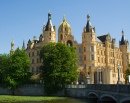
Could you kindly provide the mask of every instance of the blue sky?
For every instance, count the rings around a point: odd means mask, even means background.
[[[1,54],[5,53],[9,53],[11,47],[10,46],[12,39],[14,39],[15,45],[15,49],[22,46],[23,41],[23,39],[27,45],[27,43],[29,39],[33,39],[33,36],[37,36],[39,39],[39,36],[42,32],[43,25],[46,24],[48,12],[50,11],[52,15],[52,22],[56,27],[56,35],[58,32],[58,28],[63,19],[63,16],[65,13],[67,22],[70,24],[72,30],[72,34],[74,35],[76,42],[77,40],[80,44],[81,43],[83,27],[86,25],[87,19],[86,17],[88,13],[90,14],[91,18],[90,18],[92,26],[97,28],[96,29],[96,34],[97,36],[105,34],[110,33],[110,34],[112,38],[116,38],[117,47],[119,46],[118,44],[122,34],[121,35],[122,28],[124,31],[126,39],[130,41],[130,8],[129,3],[130,5],[130,0],[0,0],[0,45],[0,52]]]

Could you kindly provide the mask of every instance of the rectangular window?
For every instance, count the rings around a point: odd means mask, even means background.
[[[94,46],[91,46],[90,49],[91,52],[94,52]]]
[[[98,56],[98,62],[100,62],[100,58]]]
[[[34,63],[34,59],[32,59],[32,65]]]
[[[91,60],[94,60],[94,55],[92,53],[91,57]]]
[[[86,60],[86,55],[84,55],[84,60]]]
[[[79,53],[82,53],[82,49],[81,46],[78,50]]]
[[[79,61],[82,61],[82,56],[79,56]]]
[[[84,52],[86,52],[86,48],[84,46]]]
[[[39,63],[39,58],[37,58],[37,63]]]
[[[37,51],[37,55],[39,55],[39,51]]]
[[[39,71],[39,67],[37,65],[36,72],[37,74]]]
[[[32,56],[34,56],[34,52],[32,52]]]
[[[34,67],[32,67],[32,73],[34,73]]]
[[[30,58],[30,54],[29,52],[29,56]]]

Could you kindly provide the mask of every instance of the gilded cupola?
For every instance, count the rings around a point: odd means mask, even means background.
[[[58,31],[63,32],[67,35],[71,35],[71,28],[69,24],[66,20],[65,15],[63,18],[63,21],[60,25]]]

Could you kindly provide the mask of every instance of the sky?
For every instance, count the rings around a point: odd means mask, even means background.
[[[87,22],[87,14],[90,14],[90,19],[92,26],[96,28],[96,36],[104,35],[105,34],[110,33],[111,37],[116,39],[116,45],[118,48],[119,44],[119,40],[121,40],[122,33],[121,35],[122,28],[124,31],[125,37],[129,42],[130,40],[130,8],[129,3],[130,5],[130,0],[0,0],[0,50],[0,54],[4,54],[4,53],[8,54],[11,48],[11,41],[14,40],[15,44],[15,49],[19,47],[21,48],[24,40],[27,45],[28,40],[30,39],[32,40],[35,35],[38,39],[41,33],[42,33],[43,25],[47,23],[48,17],[48,12],[50,11],[52,15],[52,22],[56,27],[56,38],[58,37],[57,32],[58,34],[58,28],[60,24],[63,20],[63,15],[67,16],[66,17],[66,21],[70,24],[74,38],[78,43],[81,43],[82,39],[82,35],[83,29]]]

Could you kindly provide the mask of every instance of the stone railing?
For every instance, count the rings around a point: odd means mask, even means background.
[[[66,88],[85,88],[85,85],[83,84],[69,84],[71,85],[66,85]]]
[[[130,93],[130,85],[116,84],[88,84],[86,88],[86,89],[95,90],[105,91],[112,92],[110,91],[115,92],[126,93]]]

